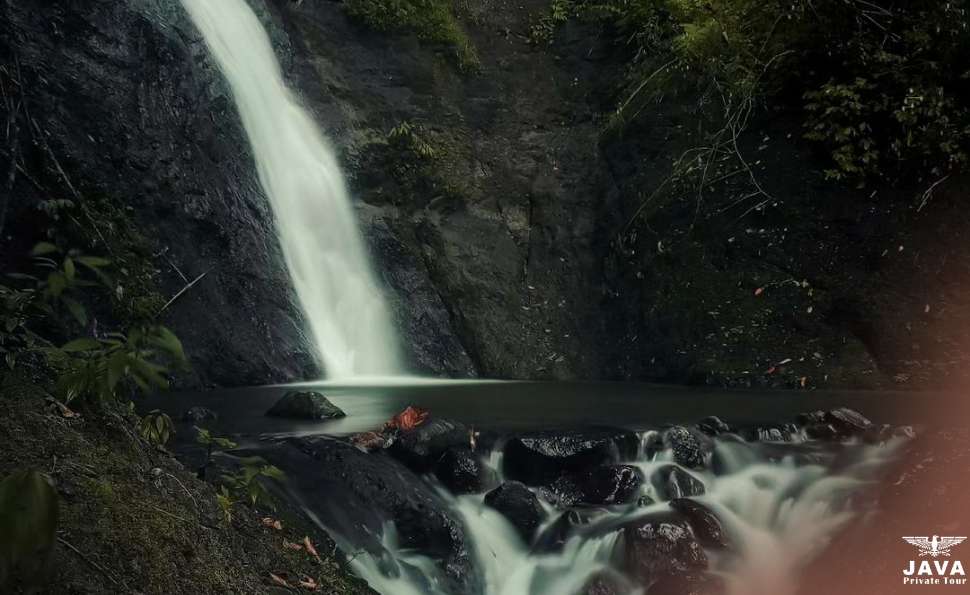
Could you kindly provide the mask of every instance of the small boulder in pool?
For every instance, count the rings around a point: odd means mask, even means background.
[[[266,414],[268,416],[292,419],[313,420],[335,419],[345,417],[345,413],[333,404],[321,393],[313,391],[292,391],[284,395]]]

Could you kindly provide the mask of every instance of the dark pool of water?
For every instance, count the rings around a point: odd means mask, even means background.
[[[221,421],[211,426],[225,432],[241,434],[282,433],[322,433],[341,435],[377,428],[386,420],[410,404],[475,427],[492,429],[557,428],[604,425],[641,429],[696,421],[708,415],[717,415],[731,424],[748,425],[789,422],[800,412],[844,406],[855,408],[878,423],[905,424],[932,423],[931,415],[945,414],[945,394],[882,391],[739,391],[633,383],[580,382],[433,382],[402,379],[368,384],[310,383],[297,386],[271,386],[204,392],[169,393],[151,398],[146,406],[165,410],[176,416],[192,405],[201,405],[218,412]],[[348,414],[344,419],[320,422],[305,422],[265,417],[265,413],[287,390],[318,390]]]

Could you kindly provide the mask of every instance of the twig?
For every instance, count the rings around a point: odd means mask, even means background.
[[[90,566],[102,574],[116,586],[121,586],[115,578],[103,567],[86,556],[77,548],[61,537],[57,537],[58,542],[65,546],[76,554],[85,562]]]
[[[212,270],[211,268],[204,272],[186,285],[178,292],[159,310],[158,315],[162,313],[181,296],[207,275]]]
[[[195,498],[192,494],[184,485],[178,478],[170,473],[166,472],[166,475],[174,479],[190,498],[193,502],[198,512],[199,508],[198,503]]]
[[[184,518],[164,510],[159,507],[155,506],[156,505],[149,504],[150,507],[163,514],[188,524],[192,524],[192,522]]]
[[[937,186],[944,182],[949,178],[949,174],[943,177],[932,184],[922,195],[922,200],[916,212],[919,212],[927,205],[928,201],[932,198],[933,192]]]

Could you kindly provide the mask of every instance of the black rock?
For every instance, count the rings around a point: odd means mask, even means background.
[[[460,517],[451,510],[447,502],[421,477],[382,452],[369,454],[344,441],[325,437],[301,437],[278,442],[261,441],[254,453],[287,472],[287,491],[301,496],[300,505],[308,507],[329,527],[355,547],[379,556],[383,549],[380,539],[387,521],[393,522],[398,532],[400,546],[419,552],[432,560],[446,583],[448,592],[480,592],[480,575],[473,562],[470,538]]]
[[[673,451],[674,459],[677,463],[686,467],[697,469],[704,468],[706,449],[700,440],[686,428],[681,426],[674,426],[666,431],[663,436],[664,445]]]
[[[439,458],[434,467],[434,473],[442,483],[452,492],[456,494],[465,494],[476,493],[484,491],[493,479],[493,475],[477,455],[468,448],[450,448]]]
[[[747,441],[754,442],[791,442],[798,436],[798,428],[793,424],[786,424],[779,426],[760,426],[746,429],[742,431],[742,435]]]
[[[574,473],[635,456],[639,448],[639,437],[633,432],[616,429],[590,429],[581,431],[547,432],[518,436],[507,443],[504,451],[503,468],[509,477],[535,486],[552,481],[561,475]]]
[[[717,436],[723,433],[730,432],[730,427],[726,423],[716,416],[710,416],[698,422],[697,426],[701,431],[710,436]]]
[[[623,595],[632,591],[631,586],[621,577],[606,571],[599,571],[589,578],[582,589],[579,593],[581,595]]]
[[[705,488],[703,483],[692,475],[675,465],[665,465],[655,471],[651,479],[655,490],[659,497],[665,500],[670,500],[701,495],[705,493]]]
[[[450,448],[470,447],[470,436],[469,429],[459,422],[443,418],[433,417],[412,429],[400,432],[387,450],[390,454],[413,469],[423,472],[430,471],[439,458]]]
[[[316,420],[340,418],[345,417],[345,413],[333,404],[323,395],[314,391],[292,391],[284,395],[266,414],[268,416],[308,420]]]
[[[659,581],[667,581],[679,575],[694,575],[705,572],[707,565],[707,557],[701,545],[692,534],[685,522],[648,520],[626,526],[623,530],[623,538],[624,548],[623,557],[625,569],[632,575],[638,584],[649,585]],[[651,595],[655,592],[651,587]]]
[[[516,481],[508,481],[487,494],[484,499],[484,503],[503,514],[517,530],[525,542],[531,542],[545,515],[536,495],[523,484]]]
[[[199,406],[194,406],[182,413],[181,420],[187,422],[194,424],[216,421],[218,420],[218,415],[213,411],[205,407]]]
[[[837,439],[839,435],[838,431],[830,424],[820,423],[816,423],[805,427],[806,435],[810,438],[818,440],[830,440]]]
[[[639,468],[627,465],[599,466],[584,472],[560,477],[549,486],[549,490],[555,497],[560,506],[585,505],[610,505],[628,503],[636,497],[644,480],[642,473]]]
[[[695,536],[704,546],[712,548],[724,548],[729,547],[730,543],[717,516],[705,505],[695,500],[687,498],[680,498],[669,501],[670,507],[683,515],[691,528]]]
[[[825,411],[817,410],[812,412],[807,412],[801,413],[796,416],[796,422],[798,425],[807,427],[813,425],[823,423],[825,416]]]
[[[849,408],[841,407],[825,413],[823,421],[833,427],[840,436],[846,437],[859,435],[871,426],[872,422],[858,412]]]

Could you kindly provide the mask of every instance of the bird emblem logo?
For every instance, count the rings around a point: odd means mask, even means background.
[[[945,536],[933,535],[932,538],[925,536],[904,536],[902,539],[918,548],[920,557],[929,556],[935,558],[941,556],[950,556],[949,550],[965,540],[967,536]]]

